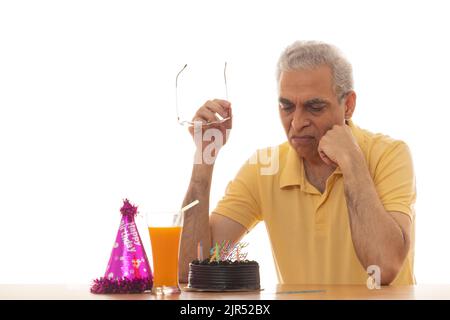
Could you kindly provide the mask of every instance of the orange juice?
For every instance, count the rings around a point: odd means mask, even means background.
[[[151,243],[153,260],[153,270],[154,274],[153,285],[155,287],[174,287],[178,286],[178,259],[180,235],[182,227],[178,226],[173,227],[148,227],[149,231]]]

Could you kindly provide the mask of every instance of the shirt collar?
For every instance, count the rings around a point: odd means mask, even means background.
[[[297,185],[304,185],[304,174],[303,163],[302,159],[299,159],[298,155],[288,142],[288,148],[287,155],[284,166],[281,168],[281,172],[279,184],[280,188],[283,188],[288,186]]]
[[[286,158],[284,165],[281,169],[279,184],[280,188],[297,185],[302,186],[306,188],[304,169],[303,163],[303,159],[298,157],[298,155],[287,141],[288,146],[288,150]],[[364,137],[360,128],[354,124],[352,120],[347,120],[347,125],[351,128],[352,133],[361,149],[364,150]],[[341,168],[337,167],[333,174],[342,174]]]

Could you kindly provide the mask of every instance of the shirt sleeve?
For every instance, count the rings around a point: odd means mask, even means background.
[[[257,164],[252,164],[247,161],[240,169],[235,178],[228,183],[224,195],[213,211],[213,214],[219,214],[227,217],[241,224],[249,231],[259,223],[262,219],[261,215],[260,200],[257,181]]]
[[[404,213],[413,218],[414,214],[414,206],[416,198],[416,188],[415,177],[413,167],[413,163],[410,151],[407,145],[404,142],[400,141],[386,151],[382,156],[377,166],[374,181],[378,194],[386,211],[395,211]]]

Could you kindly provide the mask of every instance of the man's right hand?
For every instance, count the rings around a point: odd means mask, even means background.
[[[189,131],[197,146],[197,150],[203,152],[207,146],[214,142],[215,146],[215,150],[218,151],[222,146],[226,144],[229,132],[232,127],[232,114],[231,103],[225,100],[217,99],[206,101],[204,105],[198,109],[192,120],[194,122],[198,121],[202,123],[201,126],[193,126],[189,127]],[[207,129],[215,129],[220,131],[221,135],[213,134],[212,140],[206,139],[203,138],[208,136]],[[218,114],[224,119],[230,117],[229,119],[219,123],[212,123],[220,120],[216,114]],[[201,128],[201,135],[198,135],[198,131],[195,135],[193,130],[198,130]],[[214,139],[221,139],[221,141],[217,141]]]

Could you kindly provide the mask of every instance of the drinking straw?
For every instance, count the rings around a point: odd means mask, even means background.
[[[186,211],[199,203],[199,200],[194,200],[194,201],[182,208],[181,211],[183,214]]]
[[[179,225],[181,219],[184,214],[184,212],[188,210],[199,203],[199,200],[194,200],[194,201],[190,203],[182,208],[180,214],[177,216],[175,221],[176,225]]]

